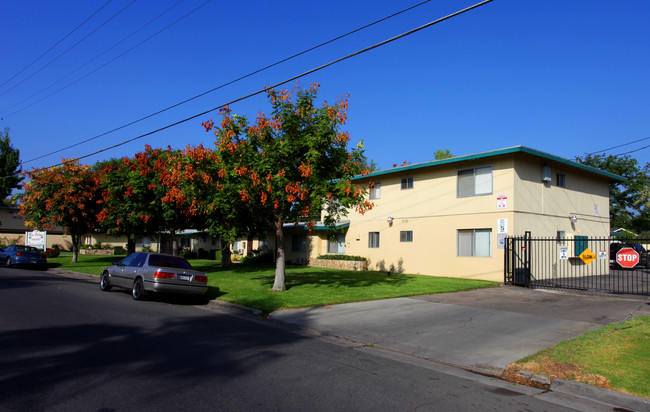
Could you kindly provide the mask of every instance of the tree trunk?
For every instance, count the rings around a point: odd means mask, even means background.
[[[72,247],[72,263],[77,263],[78,261],[79,249],[80,237],[82,236],[76,235],[71,235]]]
[[[135,241],[133,237],[132,236],[128,236],[127,241],[127,254],[130,254],[135,253]]]
[[[226,241],[223,239],[221,239],[221,263],[224,267],[232,265],[230,246],[230,243]]]
[[[178,243],[175,229],[170,229],[170,234],[172,250],[172,255],[177,256],[178,254]]]
[[[275,223],[276,241],[277,248],[276,261],[275,278],[273,287],[272,291],[286,291],[285,278],[285,261],[284,238],[283,227],[282,220],[278,218]]]

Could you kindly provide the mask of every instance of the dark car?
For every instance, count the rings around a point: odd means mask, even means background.
[[[621,266],[617,263],[616,256],[619,251],[624,248],[630,248],[636,251],[639,255],[639,262],[635,267],[640,267],[647,268],[650,263],[650,257],[648,252],[641,244],[628,242],[617,242],[610,245],[610,267],[615,268],[621,268]]]
[[[35,266],[46,271],[47,268],[47,261],[45,256],[42,251],[34,247],[21,245],[11,245],[4,248],[0,249],[0,263],[7,267],[16,266]]]
[[[182,257],[156,253],[139,252],[131,254],[119,262],[115,262],[113,266],[104,269],[100,277],[100,289],[107,292],[114,286],[131,290],[133,299],[142,300],[147,292],[157,292],[202,295],[207,291],[207,274],[194,270],[189,262]]]

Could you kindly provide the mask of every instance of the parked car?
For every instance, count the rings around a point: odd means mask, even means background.
[[[104,291],[110,291],[112,287],[131,289],[132,297],[136,300],[142,300],[148,292],[176,293],[202,295],[207,291],[207,274],[194,270],[189,262],[182,257],[156,253],[138,252],[129,255],[119,262],[114,262],[113,266],[104,269],[100,277],[100,288]]]
[[[47,261],[45,255],[38,249],[32,246],[16,245],[11,245],[4,248],[0,249],[0,262],[7,267],[24,265],[22,266],[35,266],[46,271],[47,267]]]
[[[641,244],[628,242],[618,242],[610,244],[610,267],[615,268],[621,268],[621,266],[617,263],[616,258],[616,254],[623,248],[630,248],[636,251],[639,255],[639,262],[636,267],[648,268],[650,263],[650,256],[648,252]]]

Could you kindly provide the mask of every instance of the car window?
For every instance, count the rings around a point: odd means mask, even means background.
[[[119,264],[121,266],[129,266],[131,263],[135,258],[137,254],[138,253],[134,253],[134,254],[129,255],[125,258],[120,261]]]
[[[142,267],[146,261],[147,255],[146,253],[138,253],[137,255],[129,265],[129,266],[136,267]]]
[[[188,269],[192,269],[191,265],[186,259],[177,256],[157,255],[149,255],[149,266],[153,266],[173,268]]]

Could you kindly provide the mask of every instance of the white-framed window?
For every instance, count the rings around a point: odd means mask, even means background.
[[[293,234],[292,237],[292,244],[291,248],[292,252],[306,252],[307,250],[307,235],[303,234]]]
[[[327,250],[328,253],[337,254],[345,253],[345,234],[341,233],[336,235],[334,239],[328,239],[328,243]]]
[[[457,188],[457,197],[465,197],[491,194],[493,189],[493,168],[492,165],[460,170],[458,171]]]
[[[558,173],[556,175],[556,185],[559,187],[566,187],[566,181],[565,183],[566,177],[564,174]]]
[[[413,242],[413,231],[409,231],[400,231],[400,242]]]
[[[380,244],[380,232],[369,232],[368,237],[368,247],[371,248],[379,248]]]
[[[402,190],[411,189],[413,188],[413,177],[407,177],[401,179],[401,188]]]
[[[492,229],[459,229],[457,233],[457,256],[486,257],[490,257],[492,248]]]
[[[377,182],[376,181],[369,189],[369,199],[372,200],[376,199],[380,199],[381,195],[381,183]]]

